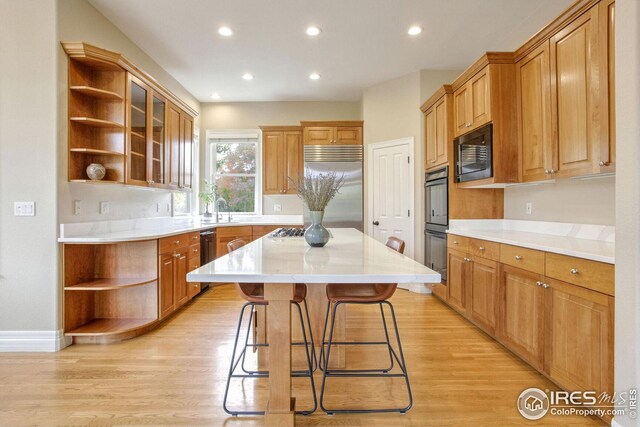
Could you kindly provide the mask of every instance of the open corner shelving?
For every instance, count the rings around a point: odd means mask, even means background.
[[[156,241],[140,241],[103,244],[66,244],[63,249],[64,271],[64,327],[65,335],[74,337],[74,340],[90,339],[94,342],[99,342],[102,338],[111,340],[128,338],[142,333],[159,319],[158,310],[158,266]]]
[[[118,63],[121,55],[82,43],[63,43],[63,47],[69,56],[69,89],[68,93],[69,135],[69,154],[68,179],[72,182],[82,182],[89,181],[85,168],[92,163],[99,163],[106,167],[106,175],[102,181],[124,183],[125,171],[125,104],[126,72]]]

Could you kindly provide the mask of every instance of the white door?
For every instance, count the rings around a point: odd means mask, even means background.
[[[370,148],[369,193],[369,214],[371,235],[381,242],[385,243],[388,237],[393,235],[405,241],[405,254],[413,257],[413,180],[411,155],[413,148],[413,138],[406,138],[401,140],[372,144]]]

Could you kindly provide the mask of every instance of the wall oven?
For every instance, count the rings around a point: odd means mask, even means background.
[[[492,123],[487,125],[454,139],[455,170],[455,182],[464,182],[493,177],[492,162]]]
[[[446,232],[448,225],[448,166],[425,174],[425,232],[425,265],[435,271],[441,274],[442,282],[446,282],[447,268],[446,262],[447,240]]]

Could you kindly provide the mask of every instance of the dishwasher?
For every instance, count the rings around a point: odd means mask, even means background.
[[[212,229],[203,230],[200,232],[201,254],[201,267],[215,260],[216,256],[216,228]],[[211,283],[201,283],[201,293],[208,289]]]

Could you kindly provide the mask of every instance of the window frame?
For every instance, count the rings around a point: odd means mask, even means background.
[[[199,186],[196,185],[199,181],[199,164],[200,152],[199,148],[200,132],[200,128],[194,125],[192,141],[192,153],[197,154],[197,156],[192,156],[192,186],[191,191],[171,191],[171,217],[182,217],[199,216],[199,200],[197,196],[199,191]],[[186,195],[187,201],[188,212],[176,212],[175,207],[174,194],[181,193]]]
[[[206,134],[205,175],[210,183],[214,183],[216,175],[215,165],[217,157],[216,148],[219,139],[231,140],[236,139],[240,140],[255,139],[256,154],[256,158],[254,202],[255,212],[234,212],[233,215],[260,215],[262,211],[262,135],[260,129],[207,129]],[[220,176],[253,176],[253,174],[224,174]],[[245,142],[252,144],[254,142]]]

